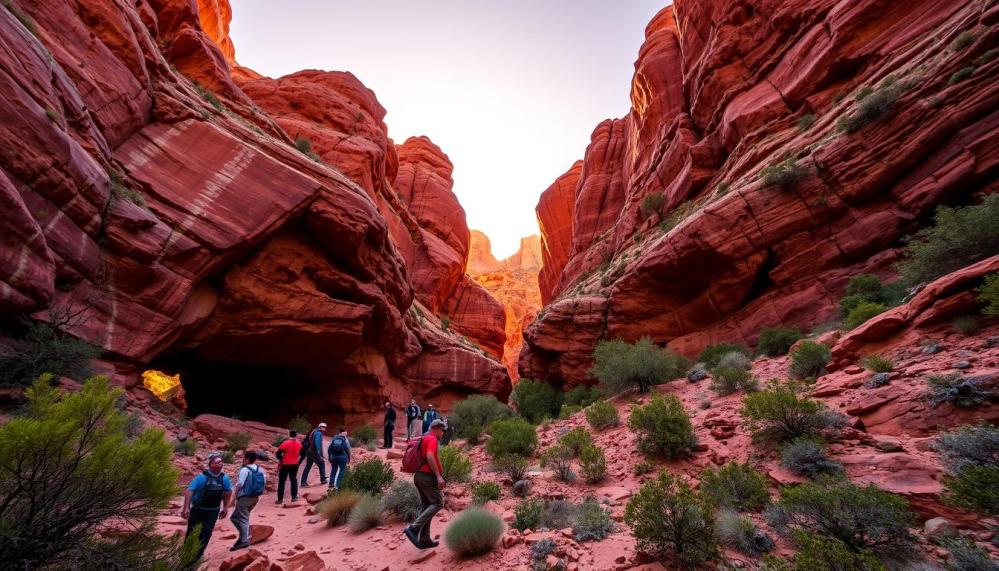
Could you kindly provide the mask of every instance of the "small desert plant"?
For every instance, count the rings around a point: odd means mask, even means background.
[[[379,458],[372,458],[360,462],[352,467],[348,467],[341,484],[342,490],[352,490],[373,495],[380,495],[384,488],[391,484],[394,478],[394,473],[391,467]]]
[[[489,501],[498,500],[501,496],[501,491],[500,487],[497,483],[488,481],[479,482],[473,483],[471,487],[473,503],[481,505]]]
[[[527,457],[532,456],[537,446],[537,437],[534,426],[521,418],[510,418],[510,419],[494,421],[489,426],[490,437],[485,446],[487,452],[495,458],[508,454],[515,454]]]
[[[961,408],[968,408],[980,406],[993,396],[991,392],[982,387],[981,379],[977,377],[964,377],[958,373],[953,373],[942,375],[931,375],[927,380],[929,390],[928,397],[934,407],[944,403],[949,403]]]
[[[297,150],[311,159],[318,162],[321,158],[312,150],[312,143],[310,139],[306,137],[299,136],[294,140],[294,145]]]
[[[757,350],[768,356],[774,357],[786,355],[792,345],[803,337],[801,330],[797,328],[778,328],[764,327],[760,332],[757,344]]]
[[[978,546],[972,541],[966,538],[950,538],[943,544],[949,554],[950,567],[955,571],[999,571],[999,562],[989,557],[988,552]]]
[[[575,475],[571,468],[572,460],[574,456],[572,449],[562,444],[557,444],[544,452],[541,457],[541,463],[543,467],[551,468],[559,480],[568,482],[575,480]]]
[[[643,220],[648,218],[654,214],[661,214],[661,211],[666,202],[666,198],[664,194],[660,192],[654,192],[647,195],[640,201],[640,213]]]
[[[804,379],[818,377],[825,373],[825,368],[831,358],[831,351],[826,345],[809,341],[804,341],[790,355],[789,374],[796,379]]]
[[[191,437],[183,441],[174,441],[174,451],[178,454],[186,456],[193,456],[197,450],[197,444]]]
[[[288,422],[288,429],[295,431],[299,434],[307,435],[311,429],[311,425],[306,417],[302,415],[296,415]]]
[[[521,379],[515,386],[511,395],[511,401],[515,406],[519,414],[532,423],[536,424],[547,418],[556,418],[562,403],[562,396],[555,387],[545,382],[526,379]]]
[[[816,115],[812,113],[808,113],[799,118],[797,122],[797,126],[801,131],[805,131],[811,128],[814,124],[816,120]]]
[[[941,453],[941,458],[949,472],[942,480],[947,491],[946,500],[953,504],[987,514],[999,514],[999,428],[985,423],[975,425],[966,425],[952,431],[941,433],[933,447]]]
[[[528,460],[523,456],[516,454],[509,454],[500,456],[493,460],[493,465],[495,469],[507,475],[510,479],[514,483],[524,479],[528,468]]]
[[[49,321],[45,322],[24,318],[20,322],[24,332],[20,337],[20,346],[16,348],[0,347],[0,385],[28,386],[41,376],[47,373],[57,377],[62,376],[78,379],[83,379],[90,375],[90,361],[100,355],[100,349],[62,331],[82,323],[81,312],[59,307],[54,307],[49,310]]]
[[[708,467],[700,475],[700,491],[712,505],[729,508],[739,511],[752,511],[760,509],[769,499],[769,495],[766,478],[747,463],[743,464],[733,461],[727,463],[718,470]]]
[[[964,316],[958,316],[952,320],[951,325],[954,329],[967,336],[973,335],[978,330],[978,321],[977,317],[969,315]]]
[[[382,524],[382,508],[378,498],[369,494],[363,494],[360,500],[355,505],[350,512],[347,521],[348,526],[353,533],[360,533]]]
[[[582,449],[579,456],[580,470],[585,481],[592,484],[602,481],[605,475],[606,469],[606,461],[605,456],[602,450],[594,446],[587,446]]]
[[[572,415],[581,411],[583,409],[579,405],[575,405],[563,404],[560,409],[557,418],[561,420],[568,419]]]
[[[227,444],[227,450],[234,453],[241,450],[245,450],[250,444],[252,437],[248,432],[236,432],[226,435],[225,439]]]
[[[612,404],[604,400],[600,400],[595,402],[586,408],[584,413],[588,422],[594,430],[601,430],[609,427],[618,426],[620,422],[619,416],[616,407]]]
[[[356,491],[344,489],[339,491],[331,490],[323,500],[316,504],[315,511],[322,518],[326,520],[329,527],[334,527],[346,523],[353,509],[362,499],[362,494]]]
[[[224,106],[215,94],[203,85],[195,81],[193,83],[193,87],[200,97],[211,105],[216,111],[221,112],[224,110]]]
[[[365,445],[376,441],[377,437],[377,432],[374,427],[367,425],[361,425],[361,426],[354,428],[351,435],[356,441],[362,445]]]
[[[977,290],[979,294],[977,299],[984,305],[982,313],[989,316],[999,316],[999,272],[986,276],[983,285]]]
[[[897,282],[886,285],[882,283],[879,277],[873,274],[858,274],[850,278],[843,297],[839,300],[839,309],[840,317],[846,318],[859,305],[865,303],[879,304],[888,307],[897,305],[902,298],[902,285]]]
[[[877,89],[866,88],[859,91],[855,99],[857,103],[855,112],[851,115],[841,116],[837,121],[837,128],[843,133],[852,133],[873,122],[886,118],[894,111],[896,103],[912,84],[908,82],[900,82],[890,78],[886,78]]]
[[[791,384],[773,384],[765,390],[746,396],[741,414],[746,421],[754,439],[760,441],[784,441],[817,433],[824,425],[824,406],[819,402],[799,396]]]
[[[765,556],[763,569],[771,571],[889,571],[877,555],[868,550],[856,552],[847,547],[843,542],[834,538],[799,530],[791,533],[797,549],[793,556],[793,563],[780,560],[769,555]],[[919,568],[910,565],[905,568],[910,571],[915,571]]]
[[[796,439],[784,445],[781,449],[781,465],[795,474],[814,479],[821,475],[838,475],[842,473],[842,467],[839,463],[829,459],[825,452],[824,445],[814,439],[805,437]]]
[[[733,343],[720,343],[705,347],[699,354],[696,360],[699,363],[703,363],[706,369],[710,369],[719,366],[720,359],[729,353],[736,352],[742,353],[747,356],[751,355],[751,351],[745,345]]]
[[[224,464],[228,465],[234,463],[235,459],[235,455],[233,451],[229,450],[224,450],[221,455]]]
[[[382,499],[382,509],[388,513],[396,515],[405,522],[411,522],[421,513],[422,509],[421,501],[417,490],[414,484],[407,480],[396,480],[391,486]]]
[[[544,538],[534,542],[531,546],[531,556],[532,566],[535,571],[548,571],[547,557],[556,551],[557,545],[553,539],[549,538]]]
[[[577,506],[570,501],[566,500],[552,500],[547,503],[542,518],[542,526],[556,530],[571,527],[576,518],[577,510]]]
[[[139,191],[127,185],[123,176],[119,171],[113,170],[109,170],[110,188],[112,197],[119,199],[126,200],[141,207],[146,205],[145,199]]]
[[[493,550],[504,530],[503,521],[488,511],[478,508],[472,507],[458,514],[445,531],[443,539],[448,548],[458,556],[462,558],[469,558],[485,554]]]
[[[564,404],[577,406],[584,408],[599,400],[601,396],[599,389],[595,386],[586,386],[580,385],[564,393],[563,398]]]
[[[451,325],[451,317],[445,316],[440,319],[441,329],[446,332],[450,331]]]
[[[742,368],[728,367],[723,367],[719,366],[711,370],[712,378],[710,387],[718,396],[725,396],[741,390],[748,392],[756,391],[758,385],[757,381],[750,371]]]
[[[726,546],[746,555],[758,557],[774,549],[775,545],[772,539],[765,533],[759,530],[755,524],[749,518],[741,516],[733,510],[723,509],[717,515],[715,526],[715,536],[719,544]]]
[[[639,550],[655,557],[673,556],[684,565],[693,566],[715,557],[719,553],[713,535],[714,520],[712,507],[706,499],[683,481],[662,471],[656,479],[643,484],[639,490],[627,503],[624,518],[636,539]]]
[[[948,80],[948,85],[953,85],[961,82],[967,79],[973,75],[977,67],[970,65],[964,67],[952,74]]]
[[[730,351],[722,356],[718,361],[717,368],[724,368],[750,370],[753,364],[752,359],[744,353],[740,351]]]
[[[472,463],[470,458],[455,446],[447,445],[439,448],[439,457],[443,470],[442,474],[445,480],[451,482],[467,482],[470,480],[472,471]]]
[[[584,427],[577,427],[564,434],[559,438],[559,442],[563,445],[569,448],[572,452],[574,457],[579,455],[582,449],[592,445],[592,438],[589,432]]]
[[[594,364],[590,374],[597,378],[604,393],[610,395],[616,394],[636,386],[640,392],[647,392],[651,386],[676,379],[682,375],[689,365],[684,358],[666,349],[658,348],[647,336],[632,344],[618,339],[612,341],[600,340],[594,352]]]
[[[669,459],[690,454],[697,444],[690,419],[678,397],[671,395],[655,395],[648,405],[634,407],[628,421],[628,427],[638,435],[638,450],[648,456],[654,456]]]
[[[985,514],[992,515],[999,514],[999,466],[993,465],[969,465],[952,475],[944,476],[942,480],[946,491],[945,500],[953,505]]]
[[[781,190],[788,191],[793,190],[801,180],[807,178],[808,174],[807,168],[799,164],[797,156],[789,156],[781,161],[763,168],[760,172],[760,177],[762,182],[765,187],[775,187]]]
[[[613,531],[614,525],[609,512],[593,499],[589,498],[580,503],[576,508],[575,520],[572,526],[574,540],[581,542],[602,540]]]
[[[656,468],[655,464],[652,463],[646,460],[642,460],[635,463],[632,470],[634,475],[638,476],[646,474],[653,472]]]
[[[874,317],[886,311],[887,307],[883,304],[870,302],[862,302],[849,311],[844,321],[847,328],[852,329],[857,327]]]
[[[955,52],[960,51],[969,46],[976,39],[976,34],[970,31],[964,31],[957,36],[950,44],[950,49]]]
[[[466,439],[472,443],[476,443],[482,433],[489,424],[495,420],[510,418],[513,413],[505,404],[501,403],[492,395],[472,395],[455,404],[451,413],[448,418],[449,424],[454,425],[457,437]]]
[[[539,529],[546,506],[544,500],[537,498],[521,500],[514,508],[514,521],[513,526],[520,531],[527,529],[535,530]]]
[[[887,373],[893,370],[894,366],[892,361],[879,355],[871,355],[861,360],[861,365],[866,369],[874,373]]]
[[[516,496],[522,498],[527,497],[530,493],[532,486],[530,480],[520,479],[522,480],[517,480],[512,484],[511,489],[512,493]]]

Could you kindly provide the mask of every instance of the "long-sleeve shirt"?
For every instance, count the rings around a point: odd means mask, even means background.
[[[343,445],[348,462],[350,462],[351,452],[350,438],[343,436]],[[331,459],[336,455],[332,449],[333,445],[336,440],[341,435],[335,435],[331,441],[330,447],[327,451],[328,455]]]
[[[411,420],[421,417],[421,408],[417,405],[409,405],[406,410],[407,419]]]
[[[384,424],[392,423],[394,425],[396,418],[396,411],[392,408],[388,408],[385,412]]]
[[[314,458],[323,458],[323,434],[320,430],[316,429],[309,435],[312,439],[311,445],[309,448],[309,455]]]

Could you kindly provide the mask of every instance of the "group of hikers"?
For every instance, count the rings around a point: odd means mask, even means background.
[[[248,548],[250,544],[250,514],[265,490],[267,479],[265,472],[257,463],[258,452],[247,450],[244,454],[235,487],[225,473],[222,454],[213,452],[207,458],[207,468],[193,479],[185,491],[182,515],[188,521],[186,537],[198,532],[199,543],[198,559],[202,556],[213,533],[216,521],[223,519],[232,508],[231,520],[239,535],[230,551]],[[441,488],[445,483],[438,451],[447,429],[446,419],[440,418],[432,403],[423,412],[414,399],[405,409],[407,453],[411,447],[419,458],[418,467],[413,467],[413,481],[421,500],[422,512],[403,532],[415,546],[422,549],[437,546],[430,536],[430,525],[434,515],[443,507]],[[313,466],[318,468],[321,485],[327,484],[330,490],[339,490],[351,456],[351,445],[346,427],[340,425],[323,453],[328,424],[321,422],[301,439],[295,430],[289,430],[289,435],[277,446],[278,473],[277,504],[283,504],[287,484],[290,480],[290,501],[298,501],[299,487],[308,487],[308,477]],[[392,448],[396,413],[391,403],[385,402],[383,448]],[[330,463],[329,479],[326,473],[326,458]],[[304,460],[304,466],[300,478],[298,472]]]

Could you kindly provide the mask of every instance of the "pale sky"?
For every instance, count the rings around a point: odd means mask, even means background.
[[[373,90],[386,111],[389,134],[398,144],[410,136],[426,135],[442,148],[454,165],[454,190],[466,212],[469,228],[482,230],[490,237],[497,259],[516,252],[520,237],[538,232],[534,210],[540,193],[582,156],[592,131],[602,119],[623,116],[629,109],[630,79],[646,25],[667,0],[298,0],[290,3],[267,0],[234,0],[231,30],[238,63],[274,78],[307,68],[350,71]]]

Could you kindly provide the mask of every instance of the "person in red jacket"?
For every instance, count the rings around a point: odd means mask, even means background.
[[[298,500],[298,469],[301,461],[302,443],[297,437],[297,431],[291,430],[289,434],[289,438],[285,439],[278,447],[276,455],[279,459],[279,477],[276,504],[282,504],[283,502],[286,480],[290,478],[291,486],[291,499],[293,502]]]
[[[414,475],[414,484],[417,488],[421,503],[422,511],[412,524],[404,529],[405,536],[417,547],[423,549],[437,546],[439,542],[432,540],[430,528],[433,517],[443,506],[443,501],[441,489],[446,483],[443,477],[443,470],[439,456],[439,439],[443,436],[446,425],[444,421],[440,419],[431,421],[428,432],[422,436],[420,444],[420,455],[424,460],[423,465]]]

